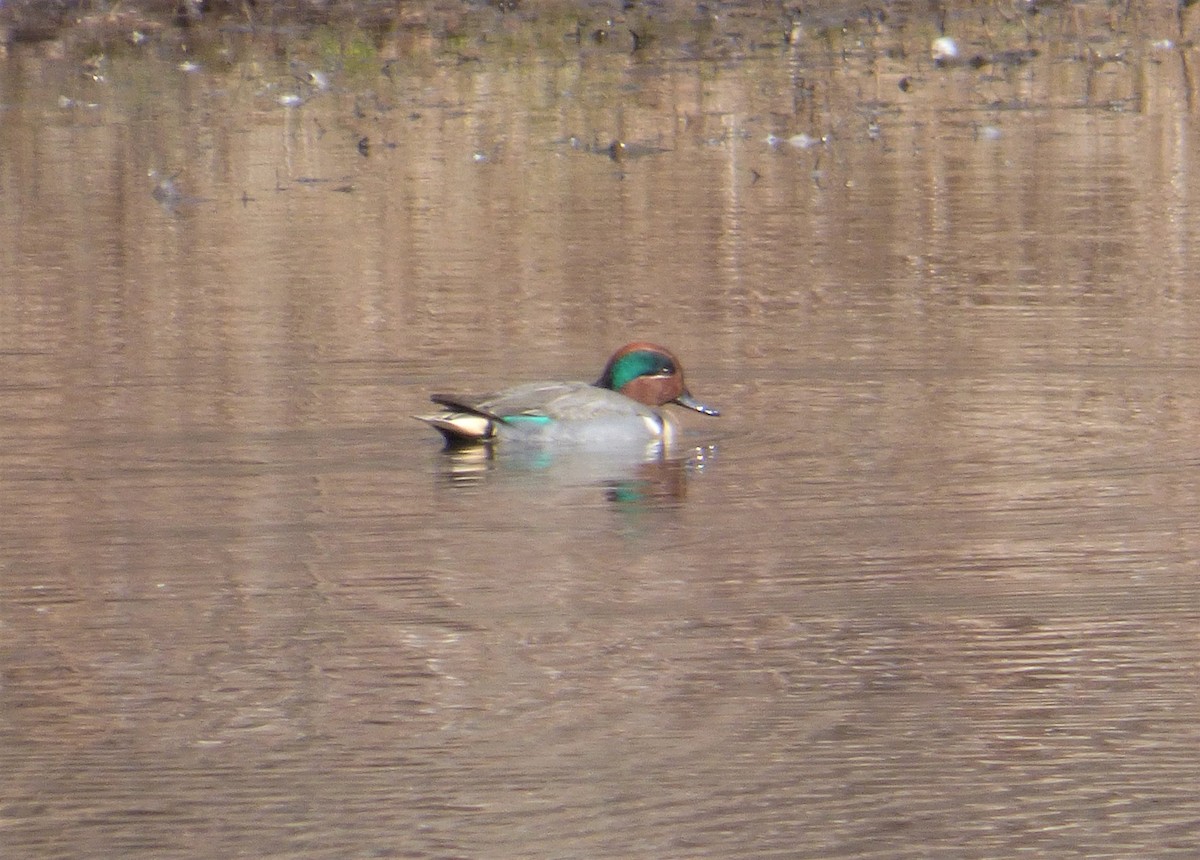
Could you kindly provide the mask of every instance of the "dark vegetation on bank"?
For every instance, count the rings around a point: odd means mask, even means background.
[[[0,54],[22,44],[53,56],[99,56],[135,46],[170,45],[189,52],[239,34],[270,36],[277,44],[292,45],[319,31],[355,34],[356,44],[372,46],[368,54],[386,44],[421,45],[465,60],[478,59],[473,52],[488,44],[507,57],[534,50],[602,45],[604,50],[638,55],[655,52],[692,59],[735,60],[765,48],[823,45],[845,52],[882,44],[873,37],[908,33],[914,36],[882,47],[888,52],[931,54],[938,65],[1018,65],[1042,51],[1047,40],[1065,37],[1079,46],[1073,55],[1094,64],[1122,58],[1141,35],[1179,50],[1182,59],[1200,39],[1200,0],[623,0],[0,0]],[[939,35],[961,38],[969,33],[972,40],[961,55],[939,56]]]
[[[392,0],[250,0],[65,0],[7,0],[0,7],[0,40],[7,42],[35,42],[70,37],[72,31],[79,30],[92,34],[108,30],[126,30],[131,27],[150,29],[218,24],[244,27],[352,23],[362,26],[386,26],[403,21],[411,7],[436,4],[396,2]]]
[[[1072,0],[564,0],[3,0],[0,4],[0,46],[6,44],[121,36],[135,29],[146,32],[216,26],[240,29],[299,28],[342,24],[383,33],[397,28],[445,31],[467,16],[490,12],[525,20],[541,17],[576,17],[620,26],[628,21],[660,22],[669,27],[728,18],[753,19],[759,28],[768,22],[783,40],[796,25],[817,30],[867,24],[897,24],[914,18],[928,20],[937,28],[965,15],[1025,18],[1072,6]],[[1138,0],[1142,10],[1184,9],[1198,0]],[[1127,3],[1110,0],[1095,0],[1118,15],[1131,13]]]

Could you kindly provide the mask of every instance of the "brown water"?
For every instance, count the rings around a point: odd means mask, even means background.
[[[1200,449],[1200,297],[1193,283],[1200,229],[1195,63],[1172,15],[1126,17],[1088,4],[1005,18],[996,7],[948,22],[965,55],[1007,61],[937,69],[928,57],[935,21],[798,30],[794,46],[726,18],[630,52],[628,30],[574,42],[568,24],[484,11],[453,34],[219,30],[107,49],[99,65],[55,43],[12,45],[0,65],[0,840],[4,857],[707,857],[1193,857],[1200,846]],[[475,390],[538,377],[593,378],[612,348],[637,336],[666,342],[684,358],[693,392],[723,409],[720,420],[684,416],[695,442],[663,462],[448,456],[415,420],[430,389]]]

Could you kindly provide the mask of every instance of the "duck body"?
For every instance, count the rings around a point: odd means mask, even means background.
[[[678,361],[664,347],[636,341],[621,348],[612,356],[597,382],[539,382],[524,384],[480,397],[436,393],[430,398],[447,410],[434,415],[415,416],[441,432],[448,445],[502,443],[581,446],[593,448],[672,441],[678,434],[678,424],[661,407],[671,402],[710,416],[719,412],[696,401],[686,389]]]

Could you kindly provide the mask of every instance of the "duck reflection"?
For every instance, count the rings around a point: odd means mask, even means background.
[[[585,451],[539,447],[512,447],[501,449],[482,445],[451,446],[444,449],[439,465],[439,480],[450,489],[475,488],[487,482],[528,483],[531,492],[545,493],[560,489],[596,487],[606,501],[618,507],[645,507],[678,505],[686,499],[688,483],[697,475],[711,468],[717,456],[716,443],[664,445],[660,440],[647,445],[599,451]]]

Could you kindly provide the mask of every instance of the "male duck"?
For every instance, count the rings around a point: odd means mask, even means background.
[[[522,385],[481,397],[446,394],[431,394],[432,401],[448,408],[446,412],[428,416],[414,416],[440,431],[449,445],[507,440],[537,444],[563,444],[599,446],[661,441],[668,444],[679,433],[673,419],[658,408],[671,402],[710,416],[718,416],[720,411],[696,401],[685,386],[681,364],[667,349],[649,342],[632,342],[613,353],[597,382],[541,382]]]

